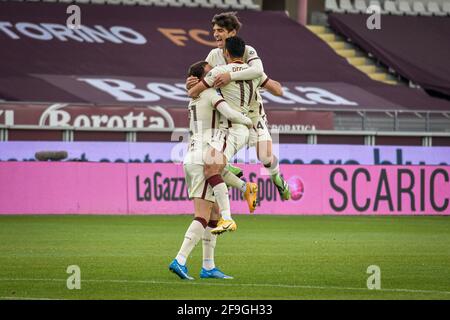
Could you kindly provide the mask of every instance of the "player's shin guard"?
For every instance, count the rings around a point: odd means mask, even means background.
[[[228,193],[228,189],[221,176],[221,175],[217,174],[207,179],[207,181],[213,189],[214,195],[218,204],[221,215],[224,220],[232,220],[231,215],[230,206],[230,202]]]
[[[228,186],[233,187],[239,189],[243,192],[247,191],[246,190],[246,182],[242,180],[231,172],[226,169],[222,171],[222,176],[223,180],[227,185]]]
[[[207,225],[207,221],[202,218],[195,218],[185,233],[185,237],[179,252],[176,257],[177,262],[184,266],[188,257],[193,249],[204,234],[205,229]]]
[[[203,240],[203,263],[202,267],[207,270],[211,270],[215,268],[214,256],[214,252],[216,244],[217,239],[217,235],[211,234],[211,230],[217,227],[217,222],[219,221],[214,220],[210,220],[207,227],[204,232],[202,240]]]

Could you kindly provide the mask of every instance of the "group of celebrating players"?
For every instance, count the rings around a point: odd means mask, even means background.
[[[218,47],[210,52],[205,61],[196,62],[189,69],[186,85],[191,101],[189,105],[189,148],[183,162],[189,196],[194,202],[195,217],[187,230],[179,252],[168,268],[182,279],[193,280],[186,266],[187,259],[198,242],[202,239],[203,249],[203,264],[200,274],[200,278],[233,279],[216,268],[214,261],[214,252],[218,235],[228,231],[236,231],[237,225],[231,216],[228,186],[240,189],[248,204],[250,212],[254,212],[257,205],[258,185],[241,179],[242,170],[228,163],[237,152],[245,146],[256,146],[258,158],[270,174],[272,180],[284,200],[290,199],[289,186],[280,174],[278,160],[272,153],[272,139],[268,128],[259,88],[264,88],[274,95],[281,96],[283,92],[280,83],[269,78],[264,72],[263,65],[254,48],[245,44],[244,40],[237,36],[241,24],[234,11],[214,15],[212,21],[213,33]]]

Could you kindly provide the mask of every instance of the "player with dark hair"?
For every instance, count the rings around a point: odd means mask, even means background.
[[[229,161],[242,148],[248,144],[249,134],[248,128],[238,124],[233,124],[222,117],[220,118],[220,130],[217,131],[211,143],[211,149],[207,153],[214,161],[205,162],[205,176],[208,177],[220,174],[224,167],[216,164],[224,164]],[[254,100],[257,88],[264,87],[270,91],[277,95],[282,95],[281,85],[277,82],[271,81],[264,73],[263,76],[253,80],[243,81],[232,81],[218,91],[233,109],[246,115],[249,114],[249,108],[252,100]],[[213,68],[200,82],[190,89],[188,94],[191,96],[196,96],[205,90],[212,87],[215,80],[218,75],[228,72],[248,69],[250,65],[243,63],[243,57],[245,53],[246,47],[244,40],[238,37],[235,36],[225,39],[225,57],[228,64]],[[236,224],[231,218],[231,214],[228,215],[221,212],[222,218],[219,222],[217,228],[211,231],[218,234],[236,228]],[[242,191],[247,192],[246,187],[240,180],[235,182],[233,177],[229,177],[226,181],[229,185],[237,185]],[[257,194],[257,186],[255,183],[251,192]],[[254,203],[253,210],[257,203]]]
[[[262,98],[258,90],[250,106],[249,116],[252,120],[254,125],[252,130],[250,131],[249,146],[256,146],[258,158],[269,172],[272,180],[277,188],[282,199],[286,200],[290,199],[290,191],[287,183],[280,174],[278,160],[272,152],[272,138],[268,126],[267,116],[264,110]],[[217,44],[217,48],[212,50],[207,56],[206,60],[212,67],[224,65],[227,63],[224,55],[225,39],[236,36],[242,25],[237,16],[236,12],[225,12],[214,16],[212,20],[212,25],[214,36]],[[222,87],[232,81],[245,81],[260,78],[264,72],[263,64],[256,51],[253,47],[246,45],[243,61],[250,66],[244,70],[237,70],[223,73],[217,76],[213,85],[217,88]],[[188,89],[198,83],[199,79],[194,77],[187,78],[187,87]],[[234,174],[239,174],[240,169],[235,167],[228,167]]]
[[[217,200],[222,215],[229,209],[228,189],[221,177],[220,173],[206,178],[204,174],[204,162],[207,146],[219,125],[219,116],[237,125],[241,125],[247,128],[252,126],[251,120],[246,116],[230,107],[220,94],[214,89],[203,90],[199,95],[192,99],[189,105],[189,127],[190,133],[189,148],[183,163],[184,170],[190,198],[194,200],[195,217],[186,232],[184,241],[176,257],[168,268],[182,279],[194,280],[189,274],[186,265],[186,261],[191,252],[200,239],[203,239],[203,266],[200,274],[201,278],[217,278],[228,279],[232,277],[226,275],[214,266],[214,252],[216,237],[211,232],[217,225],[220,215],[212,211],[213,205]],[[212,69],[205,60],[192,65],[189,69],[189,75],[196,76],[201,79]]]

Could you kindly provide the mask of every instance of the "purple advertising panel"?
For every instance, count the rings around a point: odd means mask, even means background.
[[[193,214],[193,204],[188,198],[188,189],[181,164],[144,164],[47,163],[2,162],[0,166],[0,214]],[[292,199],[288,201],[281,200],[265,169],[258,165],[242,165],[245,180],[258,183],[260,203],[255,214],[294,215],[450,215],[450,168],[442,166],[363,166],[305,165],[281,165],[281,171],[291,187]],[[248,208],[239,191],[232,189],[230,193],[232,214],[248,214]]]
[[[37,163],[9,162],[0,164],[0,213],[5,214],[127,214],[127,164],[122,164],[78,163],[73,162],[61,163]]]
[[[450,147],[383,146],[341,145],[282,144],[274,143],[273,150],[281,164],[297,164],[364,165],[450,165]],[[187,150],[187,144],[183,142],[141,142],[137,143],[117,142],[65,142],[17,141],[15,142],[0,142],[0,161],[35,161],[35,153],[39,151],[67,151],[69,160],[96,162],[137,163],[172,162],[182,162]],[[244,148],[237,153],[235,159],[237,163],[258,163],[255,148]]]

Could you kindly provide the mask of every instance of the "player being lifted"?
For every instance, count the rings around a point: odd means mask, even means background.
[[[211,142],[211,146],[207,153],[210,158],[205,163],[205,178],[220,176],[227,162],[241,149],[248,144],[249,134],[248,127],[237,123],[233,123],[225,118],[221,114],[219,122],[219,127]],[[218,90],[227,103],[236,111],[247,115],[249,112],[249,107],[258,88],[263,86],[271,92],[278,95],[282,94],[281,85],[275,81],[269,80],[265,74],[262,76],[253,80],[241,81],[232,81]],[[225,49],[224,53],[227,64],[215,67],[200,82],[190,89],[188,94],[195,97],[205,90],[212,87],[217,77],[222,74],[239,70],[245,70],[250,67],[242,61],[246,48],[245,43],[240,37],[230,37],[225,40]],[[228,216],[222,214],[222,219],[220,219],[217,228],[212,230],[212,234],[220,234],[226,231],[232,231],[236,229],[236,223]],[[252,193],[257,193],[257,185],[246,183],[230,174],[225,174],[227,184],[237,187],[246,192],[245,188],[249,186],[253,188]],[[223,211],[221,204],[226,201],[218,201],[219,208]],[[256,204],[254,202],[249,210],[253,211]],[[216,195],[217,198],[222,195]]]
[[[245,128],[252,127],[252,122],[248,117],[230,107],[220,94],[214,89],[208,89],[192,99],[189,105],[189,125],[190,135],[188,151],[184,160],[184,170],[190,198],[194,198],[195,218],[187,229],[183,243],[176,257],[168,268],[182,279],[194,280],[189,274],[186,265],[186,261],[191,252],[200,239],[203,238],[203,266],[200,274],[200,278],[218,278],[227,279],[231,278],[214,266],[214,250],[216,237],[211,232],[216,226],[220,216],[211,211],[216,200],[219,204],[220,212],[226,219],[231,220],[228,192],[227,188],[219,173],[205,178],[204,171],[204,161],[208,161],[207,151],[211,150],[207,146],[219,125],[219,111],[220,118]],[[189,70],[189,75],[195,76],[201,79],[212,69],[204,60],[192,65]]]
[[[250,105],[249,116],[252,120],[254,128],[250,131],[249,146],[256,146],[258,158],[271,175],[271,179],[277,188],[282,199],[286,200],[290,199],[290,193],[289,186],[280,174],[278,160],[272,153],[272,139],[267,124],[267,116],[264,110],[261,96],[257,89],[255,97]],[[236,36],[242,25],[238,19],[235,12],[226,12],[214,16],[212,20],[212,24],[214,36],[218,48],[212,50],[205,60],[213,67],[226,64],[226,60],[224,54],[225,40],[230,37]],[[258,56],[256,50],[250,46],[246,46],[245,54],[243,60],[251,67],[243,70],[227,72],[220,75],[215,79],[214,87],[222,87],[232,81],[243,81],[255,79],[261,77],[264,71],[262,62]],[[187,88],[189,89],[199,82],[199,79],[191,76],[187,80]],[[240,169],[232,166],[228,166],[232,173],[239,174]]]

